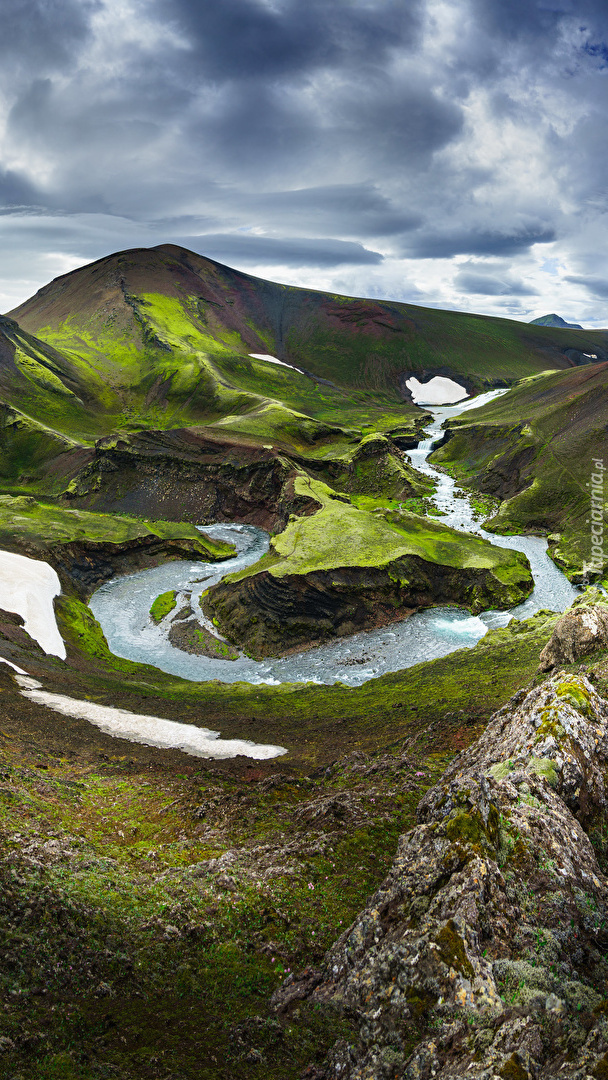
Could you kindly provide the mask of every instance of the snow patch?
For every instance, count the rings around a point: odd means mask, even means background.
[[[24,619],[24,628],[46,653],[56,655],[62,659],[66,659],[66,649],[58,629],[53,604],[54,597],[60,594],[61,588],[57,572],[47,563],[6,551],[0,551],[0,608],[19,615]]]
[[[469,396],[466,390],[454,381],[446,377],[436,376],[426,383],[421,383],[414,376],[407,380],[406,385],[410,391],[415,404],[430,405],[442,405],[457,402]]]
[[[5,658],[0,657],[0,662],[7,665],[20,675],[25,676],[28,674],[25,671],[12,662]]]
[[[16,680],[20,687],[22,695],[61,714],[88,721],[110,736],[127,739],[131,741],[166,749],[177,749],[191,755],[204,758],[225,759],[241,755],[258,760],[273,758],[288,753],[287,749],[280,746],[260,744],[245,740],[219,738],[219,732],[143,714],[136,714],[117,708],[99,705],[89,701],[81,701],[62,695],[43,691],[39,682],[27,676],[17,675]]]
[[[292,365],[288,364],[269,354],[249,354],[250,357],[258,359],[265,361],[294,370],[298,371],[298,369]]]

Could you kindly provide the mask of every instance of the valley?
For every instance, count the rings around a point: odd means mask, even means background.
[[[53,611],[62,650],[45,649],[30,608],[15,603],[7,574],[0,602],[0,922],[7,948],[0,970],[0,1067],[8,1078],[87,1080],[117,1075],[145,1080],[237,1080],[241,1077],[390,1080],[427,1076],[549,1076],[545,1065],[574,1080],[583,1046],[590,1075],[601,1077],[608,1050],[602,982],[606,855],[603,751],[589,749],[603,739],[608,643],[597,630],[582,671],[574,652],[547,676],[538,665],[564,610],[597,611],[607,582],[606,567],[589,570],[589,462],[607,456],[608,332],[539,325],[297,289],[257,279],[171,245],[118,253],[58,278],[0,320],[0,550],[58,575]],[[535,895],[552,888],[546,836],[523,842],[531,799],[568,855],[563,904],[585,950],[557,937],[560,914],[516,892],[521,879]],[[382,973],[411,941],[444,959],[394,993]],[[525,1047],[513,1022],[538,1023],[530,987],[559,996],[559,978],[572,982],[558,1019],[545,1006],[542,1050]],[[545,694],[538,755],[505,733],[516,708],[525,725]],[[438,837],[437,887],[424,884],[412,852],[431,829]],[[474,896],[473,874],[491,874],[487,919],[454,899]],[[380,1021],[374,1026],[356,987],[367,978]],[[432,379],[448,394],[457,386],[459,404],[432,401]],[[598,931],[585,918],[581,891],[592,896]],[[506,911],[530,939],[502,930]],[[577,830],[579,858],[559,829]],[[574,758],[586,779],[567,779]],[[550,961],[530,944],[541,935]]]

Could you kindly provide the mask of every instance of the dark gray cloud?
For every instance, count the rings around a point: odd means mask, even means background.
[[[224,262],[274,268],[283,280],[453,307],[470,300],[483,311],[521,311],[522,297],[538,295],[539,315],[565,305],[574,283],[603,300],[602,283],[608,279],[608,185],[605,178],[608,119],[608,4],[599,0],[409,0],[131,0],[5,0],[0,45],[3,137],[0,165],[0,295],[26,294],[56,272],[123,246],[183,243]],[[571,316],[584,323],[587,300]]]
[[[555,230],[548,228],[531,228],[509,234],[496,231],[478,232],[472,228],[469,232],[460,231],[452,233],[447,230],[442,234],[427,234],[421,233],[412,237],[411,241],[403,245],[402,251],[410,257],[417,258],[448,258],[460,254],[469,254],[481,256],[499,256],[514,255],[528,250],[532,245],[551,243],[555,238]]]
[[[301,74],[307,75],[322,67],[338,69],[344,65],[369,65],[381,62],[389,51],[399,47],[413,48],[418,38],[421,5],[418,0],[378,0],[374,3],[346,3],[342,0],[286,0],[270,5],[260,0],[225,0],[204,4],[197,0],[171,0],[158,6],[161,16],[184,32],[191,45],[191,66],[206,79],[242,79],[271,80],[287,76],[291,80]]]
[[[277,265],[293,267],[332,267],[346,264],[357,265],[377,265],[383,261],[383,256],[355,242],[327,239],[292,238],[287,240],[243,234],[209,234],[200,236],[181,236],[181,242],[208,256],[224,263]]]
[[[22,71],[25,75],[48,73],[57,70],[70,70],[77,60],[79,48],[91,34],[91,16],[101,9],[102,0],[3,0],[1,16],[0,55],[4,71],[9,72],[13,78]]]
[[[38,204],[40,194],[28,179],[9,169],[10,170],[0,170],[0,213],[7,212],[12,208],[21,208],[32,207]]]
[[[420,214],[410,213],[383,195],[376,185],[370,183],[354,184],[345,183],[283,191],[279,190],[259,194],[241,195],[240,202],[244,213],[250,215],[252,220],[272,220],[275,228],[300,229],[305,226],[307,232],[318,232],[320,227],[327,233],[336,232],[347,235],[351,231],[360,236],[386,237],[408,231],[420,225],[423,219]]]
[[[455,286],[463,292],[477,295],[496,296],[511,295],[515,296],[536,295],[538,291],[518,280],[507,277],[500,278],[471,271],[463,270],[456,274],[454,281]]]
[[[608,299],[608,280],[590,277],[574,276],[566,276],[565,280],[569,283],[582,286],[594,297],[602,299]]]

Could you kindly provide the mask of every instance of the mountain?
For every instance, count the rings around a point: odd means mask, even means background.
[[[53,600],[66,658],[42,652],[29,617],[0,609],[0,796],[0,979],[2,1076],[90,1080],[103,1076],[294,1080],[298,1077],[492,1076],[607,1075],[605,773],[608,683],[604,610],[573,608],[564,618],[579,624],[588,681],[573,650],[556,676],[541,683],[539,656],[575,639],[550,610],[490,630],[471,648],[471,619],[462,610],[463,645],[455,653],[375,677],[372,640],[353,646],[354,631],[376,627],[395,649],[390,624],[421,608],[456,604],[472,613],[523,599],[533,584],[524,555],[445,526],[430,498],[433,482],[403,459],[429,418],[407,396],[407,377],[450,376],[472,391],[502,383],[511,392],[452,423],[437,457],[464,482],[496,496],[495,530],[550,531],[553,557],[575,575],[586,555],[590,460],[607,456],[608,338],[605,332],[570,330],[296,289],[250,277],[176,247],[118,253],[56,280],[0,322],[0,554],[4,552],[4,603],[12,605],[11,552],[53,565],[63,590]],[[155,639],[147,638],[143,664],[114,655],[86,600],[102,582],[151,566],[137,624],[186,652],[234,660],[236,649],[208,628],[230,631],[259,656],[341,636],[333,686],[321,683],[334,661],[311,656],[317,674],[307,683],[278,682],[268,667],[250,682],[196,681],[159,670]],[[175,559],[222,561],[232,546],[203,536],[195,525],[214,521],[258,524],[272,533],[266,555],[216,584],[198,572],[185,591]],[[129,582],[121,581],[114,618],[129,612]],[[35,594],[27,579],[16,590],[20,612]],[[365,683],[347,685],[358,664]]]
[[[56,279],[9,314],[21,328],[61,356],[52,415],[64,411],[61,429],[86,441],[115,430],[212,424],[233,416],[232,429],[256,436],[265,423],[253,427],[243,417],[270,400],[319,421],[385,430],[415,415],[405,382],[411,374],[425,380],[434,375],[450,376],[471,391],[512,382],[543,370],[587,362],[585,353],[608,360],[608,335],[600,331],[557,333],[550,327],[533,327],[511,320],[331,294],[287,286],[253,277],[171,244],[119,252]],[[29,416],[48,423],[48,411],[39,396],[28,405]],[[21,409],[21,384],[4,390],[8,403]],[[63,388],[78,395],[83,403],[77,419]],[[251,353],[270,355],[298,370],[250,357]]]
[[[553,313],[548,315],[543,316],[531,321],[528,325],[534,325],[574,329],[581,330],[584,328],[578,324],[574,324],[566,322],[557,314]]]

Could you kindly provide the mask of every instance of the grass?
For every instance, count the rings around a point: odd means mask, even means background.
[[[285,1020],[270,1011],[269,996],[289,972],[320,964],[323,954],[365,904],[392,864],[399,836],[414,824],[416,803],[453,757],[479,734],[491,711],[515,690],[533,681],[539,653],[556,618],[544,615],[487,635],[475,648],[369,683],[353,692],[341,687],[248,687],[189,684],[167,678],[151,691],[158,705],[173,683],[181,719],[188,719],[189,701],[198,715],[223,693],[230,696],[229,714],[241,700],[243,715],[264,717],[264,733],[283,707],[293,753],[274,763],[210,763],[111,739],[82,722],[48,723],[53,714],[18,697],[8,673],[0,674],[4,713],[0,733],[0,929],[4,941],[0,980],[6,1076],[81,1080],[125,1074],[134,1080],[230,1080],[260,1075],[275,1080],[295,1080],[310,1063],[319,1063],[336,1039],[354,1037],[347,1021],[302,1004]],[[128,707],[129,673],[111,691],[113,702]],[[99,679],[86,681],[87,693],[97,700],[104,697]],[[64,690],[74,673],[63,665]],[[341,726],[337,756],[331,739]]]
[[[84,1080],[120,1073],[134,1077],[212,1078],[258,1075],[294,1080],[311,1060],[320,1060],[336,1038],[350,1035],[349,1024],[304,1005],[286,1022],[274,1019],[267,999],[290,970],[317,963],[336,936],[346,927],[388,870],[400,832],[413,824],[415,801],[445,765],[446,755],[407,766],[399,794],[394,791],[396,776],[368,778],[338,766],[328,780],[288,776],[270,785],[218,777],[188,764],[181,775],[163,768],[138,771],[124,756],[96,764],[24,754],[14,741],[2,756],[5,782],[15,798],[0,792],[0,830],[2,837],[0,921],[4,941],[0,997],[4,1004],[3,1036],[11,1041],[3,1063],[38,1080],[49,1077]],[[319,824],[308,820],[307,809],[320,799],[352,798],[355,793],[357,824],[331,815]],[[206,868],[206,860],[237,850],[237,864],[227,876]],[[30,868],[20,853],[34,850],[45,869]],[[44,846],[50,842],[71,855],[47,858]],[[276,860],[272,870],[255,853],[262,847]],[[19,948],[25,934],[31,943],[26,955]]]
[[[163,618],[176,608],[177,594],[176,590],[170,590],[156,597],[150,608],[150,615],[153,621],[157,623],[161,622]]]
[[[43,546],[50,544],[66,544],[76,541],[91,543],[125,544],[134,540],[149,538],[164,540],[189,540],[194,551],[206,560],[227,558],[235,552],[233,546],[202,533],[194,526],[184,522],[149,521],[124,515],[69,509],[38,500],[31,496],[14,496],[6,494],[0,496],[0,544],[11,548],[15,545],[33,544]]]
[[[352,566],[384,567],[405,555],[414,555],[428,562],[462,568],[474,567],[492,570],[500,580],[520,582],[524,589],[530,578],[526,563],[520,553],[498,548],[471,534],[466,534],[408,511],[392,510],[386,517],[354,505],[321,482],[300,475],[295,482],[296,493],[314,498],[322,507],[317,513],[290,521],[284,531],[271,539],[272,552],[258,563],[224,579],[227,583],[253,576],[261,570],[267,570],[274,577]]]

